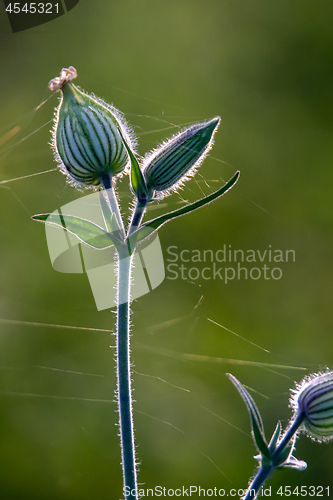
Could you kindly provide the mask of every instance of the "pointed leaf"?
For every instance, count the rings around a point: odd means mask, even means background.
[[[227,375],[235,386],[243,399],[246,405],[250,415],[252,427],[252,431],[255,443],[262,454],[269,459],[271,457],[266,441],[264,433],[264,429],[260,413],[253,399],[243,385],[231,374],[227,374]]]
[[[78,237],[82,242],[96,249],[103,249],[112,246],[113,243],[117,243],[118,241],[114,236],[106,231],[98,225],[90,221],[73,216],[56,214],[41,214],[33,216],[32,219],[38,221],[55,225],[64,229]]]
[[[146,200],[148,195],[148,191],[146,185],[146,183],[138,163],[136,158],[127,143],[122,134],[120,127],[118,127],[119,133],[122,139],[124,145],[130,158],[131,164],[131,170],[130,174],[132,190],[139,200]]]
[[[282,426],[281,427],[281,422],[278,422],[276,426],[275,430],[269,443],[269,449],[272,454],[275,451],[277,443],[281,434]]]
[[[222,187],[218,190],[211,194],[193,203],[188,204],[181,208],[172,212],[165,214],[154,219],[144,224],[136,231],[132,234],[131,238],[136,242],[141,241],[148,237],[159,228],[168,221],[191,212],[205,205],[210,203],[224,194],[233,187],[233,186],[237,181],[241,172],[237,171],[235,175]]]

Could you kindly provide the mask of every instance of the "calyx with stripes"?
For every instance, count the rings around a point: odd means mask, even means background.
[[[119,129],[131,149],[135,149],[136,142],[122,114],[115,108],[95,96],[86,94],[71,82],[77,75],[75,68],[71,67],[62,69],[60,76],[50,81],[49,88],[53,91],[60,91],[62,95],[60,103],[55,113],[52,143],[56,159],[59,164],[60,168],[67,177],[69,183],[81,189],[103,185],[105,180],[117,176],[123,172],[129,164],[129,158],[120,133]]]

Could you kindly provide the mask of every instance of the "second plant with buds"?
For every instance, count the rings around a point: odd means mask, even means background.
[[[242,397],[250,414],[252,433],[255,445],[259,454],[254,457],[259,461],[259,467],[242,500],[255,500],[259,495],[261,489],[266,480],[275,469],[288,467],[299,470],[305,470],[308,464],[294,457],[295,442],[298,434],[303,431],[313,439],[321,442],[333,439],[333,371],[327,371],[314,374],[307,377],[293,389],[290,404],[294,413],[284,434],[280,421],[276,426],[275,430],[269,442],[266,441],[262,419],[259,411],[253,399],[243,385],[232,375],[228,375]]]

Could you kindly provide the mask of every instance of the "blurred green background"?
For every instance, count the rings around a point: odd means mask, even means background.
[[[217,250],[229,245],[236,250],[294,249],[296,261],[279,264],[284,274],[280,280],[199,280],[166,279],[157,289],[133,303],[132,351],[137,452],[140,463],[139,482],[150,488],[159,485],[171,488],[194,485],[206,488],[245,488],[255,466],[248,416],[244,404],[225,374],[230,371],[251,389],[264,418],[267,434],[271,434],[279,418],[286,425],[292,411],[288,407],[289,389],[306,374],[332,366],[332,282],[333,90],[333,4],[329,1],[303,1],[150,0],[96,1],[80,0],[79,5],[62,17],[44,25],[13,35],[3,10],[1,14],[0,220],[1,229],[0,362],[0,496],[7,500],[123,499],[116,406],[113,400],[115,387],[114,338],[107,332],[55,328],[47,324],[114,330],[115,313],[97,311],[86,275],[57,274],[51,266],[43,226],[30,220],[32,214],[50,212],[83,195],[66,185],[64,176],[55,171],[6,183],[1,182],[55,168],[49,144],[55,95],[36,111],[36,107],[50,95],[46,85],[63,67],[76,66],[79,75],[77,85],[104,98],[123,112],[137,134],[141,156],[185,125],[220,115],[222,120],[212,153],[183,191],[164,200],[152,215],[181,206],[181,197],[193,201],[230,178],[237,169],[241,170],[240,180],[230,193],[213,204],[162,228],[159,235],[165,258],[170,244],[181,249]],[[296,457],[309,462],[306,472],[287,470],[276,473],[269,482],[274,499],[279,485],[332,485],[333,445],[313,443],[302,434],[297,443]],[[127,178],[118,185],[125,214],[130,201]],[[242,360],[244,364],[218,363],[211,357]],[[208,321],[207,317],[242,336],[246,341]],[[21,129],[10,141],[7,134],[16,127]],[[285,369],[275,365],[298,366],[305,370]],[[206,357],[191,360],[188,353]]]

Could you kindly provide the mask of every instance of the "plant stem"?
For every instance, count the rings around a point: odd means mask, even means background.
[[[117,221],[123,237],[125,237],[125,231],[123,221],[121,216],[117,198],[112,182],[112,178],[111,180],[108,176],[104,176],[102,182],[110,204],[111,212],[115,214]]]
[[[293,437],[302,423],[305,417],[303,413],[299,413],[289,428],[285,433],[282,439],[276,449],[272,455],[272,460],[276,459],[279,455],[285,448]]]
[[[123,488],[126,493],[126,498],[137,500],[137,477],[135,459],[134,426],[133,423],[133,409],[132,404],[130,362],[130,304],[131,268],[134,252],[129,252],[128,242],[118,246],[118,272],[117,295],[117,349],[116,353],[117,359],[117,393],[119,417],[123,479]],[[124,240],[125,240],[125,230],[116,195],[113,188],[112,181],[107,175],[103,180],[103,184],[107,194],[111,210],[115,215]]]
[[[127,499],[133,499],[138,500],[137,485],[137,474],[136,470],[133,413],[131,388],[130,335],[130,297],[131,275],[131,267],[135,250],[136,241],[130,242],[129,236],[139,227],[147,205],[146,201],[138,201],[135,209],[129,229],[127,238],[125,238],[125,231],[116,196],[112,184],[112,180],[108,177],[103,178],[103,184],[109,200],[111,210],[115,215],[123,237],[125,241],[117,247],[118,253],[118,275],[117,298],[117,395],[118,403],[122,461],[124,494]]]
[[[251,483],[247,491],[247,493],[243,500],[255,500],[258,496],[260,492],[261,487],[262,487],[266,480],[274,469],[274,466],[270,465],[269,465],[265,467],[261,466],[260,467],[255,477]]]
[[[147,200],[141,201],[138,200],[135,209],[133,213],[131,222],[129,227],[127,239],[128,251],[133,254],[134,254],[137,241],[137,236],[131,236],[138,228],[140,225],[145,212],[147,205]]]
[[[133,214],[130,226],[128,235],[130,236],[139,226],[144,215],[147,205],[147,200],[141,201],[138,200],[134,211]]]
[[[131,494],[125,496],[129,499],[137,499],[137,478],[135,460],[134,432],[131,388],[130,359],[129,330],[130,302],[130,278],[131,266],[133,254],[129,255],[126,245],[123,245],[119,252],[118,279],[117,310],[117,370],[118,392],[119,420],[120,430],[124,491]]]

